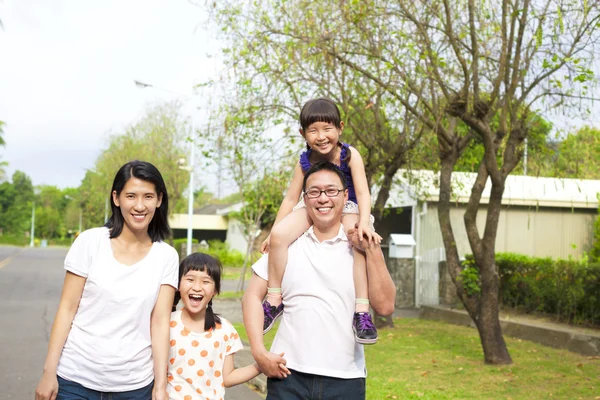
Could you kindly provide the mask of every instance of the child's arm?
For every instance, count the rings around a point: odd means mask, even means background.
[[[223,369],[223,381],[225,387],[229,387],[237,385],[246,382],[260,374],[257,363],[252,364],[247,366],[236,369],[234,365],[234,355],[230,354],[225,357]]]
[[[371,202],[370,193],[366,176],[364,164],[359,152],[354,147],[349,147],[351,154],[349,165],[356,194],[359,211],[359,215],[358,234],[361,241],[364,235],[366,235],[370,241],[376,239],[374,232],[371,231],[370,226]]]
[[[299,162],[295,166],[291,183],[277,213],[273,226],[277,225],[282,219],[292,212],[293,208],[297,205],[302,191],[302,186],[304,175]],[[261,244],[261,252],[268,252],[268,247],[269,237]]]

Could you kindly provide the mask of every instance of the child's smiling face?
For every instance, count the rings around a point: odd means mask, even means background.
[[[310,148],[314,151],[322,155],[327,155],[336,149],[339,139],[343,129],[343,122],[341,122],[341,128],[337,128],[334,124],[326,122],[315,122],[308,126],[305,131],[299,130]]]
[[[189,270],[181,279],[179,290],[184,306],[190,314],[204,313],[209,303],[215,295],[215,282],[207,273],[206,271]]]

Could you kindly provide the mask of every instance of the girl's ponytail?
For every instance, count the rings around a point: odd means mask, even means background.
[[[211,329],[215,329],[217,323],[221,323],[221,321],[218,315],[214,313],[214,312],[212,308],[212,299],[211,299],[208,304],[205,315],[205,325],[204,330],[207,331]]]
[[[175,312],[176,310],[177,305],[179,302],[181,298],[181,295],[179,290],[176,290],[174,298],[174,300],[172,308],[172,312]]]

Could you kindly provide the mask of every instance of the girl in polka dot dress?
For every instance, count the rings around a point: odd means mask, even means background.
[[[230,322],[215,314],[212,309],[212,298],[220,292],[221,265],[217,260],[203,253],[194,253],[185,258],[179,265],[179,290],[175,293],[174,309],[181,298],[184,308],[172,312],[170,324],[170,347],[168,369],[168,388],[169,398],[175,400],[210,399],[224,399],[225,388],[245,382],[255,377],[260,373],[256,363],[242,368],[234,369],[234,353],[243,348],[238,334]]]

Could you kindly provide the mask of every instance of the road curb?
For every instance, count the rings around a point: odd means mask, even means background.
[[[600,356],[600,332],[597,334],[577,332],[567,329],[563,329],[544,326],[521,322],[512,321],[500,318],[500,323],[503,334],[520,339],[527,340],[547,346],[560,349],[564,349],[587,356]],[[420,319],[436,320],[459,325],[469,326],[475,328],[475,325],[466,311],[449,309],[441,307],[431,306],[422,306],[421,309]]]

